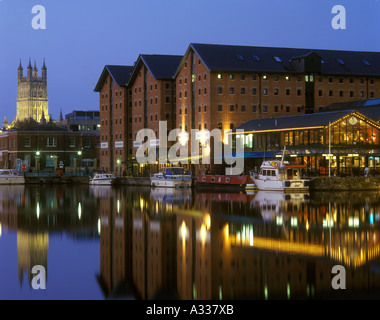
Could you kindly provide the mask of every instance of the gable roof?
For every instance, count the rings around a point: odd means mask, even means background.
[[[114,65],[106,65],[103,69],[103,70],[99,79],[94,89],[95,92],[100,92],[109,73],[115,83],[119,86],[126,86],[126,84],[129,80],[133,68],[132,66]]]
[[[128,86],[132,84],[136,78],[141,67],[144,64],[150,72],[154,78],[154,79],[159,80],[172,79],[175,75],[178,66],[183,57],[178,55],[171,55],[149,54],[140,54],[135,64],[129,80],[127,83]]]
[[[322,61],[321,66],[321,74],[330,75],[351,75],[374,76],[380,76],[380,52],[374,52],[353,51],[331,50],[309,49],[294,48],[272,47],[245,46],[191,43],[181,63],[182,66],[190,50],[194,50],[199,56],[210,71],[253,72],[284,73],[300,73],[291,62],[294,59],[304,58],[309,56],[313,53],[320,57]]]

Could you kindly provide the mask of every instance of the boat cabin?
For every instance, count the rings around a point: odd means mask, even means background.
[[[302,179],[302,169],[305,169],[305,166],[302,165],[292,164],[286,161],[280,162],[282,161],[267,161],[262,164],[259,175],[263,178],[269,180],[285,180]]]

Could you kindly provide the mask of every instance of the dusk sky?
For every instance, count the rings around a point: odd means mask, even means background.
[[[9,122],[16,116],[17,70],[21,58],[25,75],[29,58],[36,61],[39,72],[45,57],[48,74],[48,88],[49,112],[54,119],[58,119],[60,108],[65,115],[73,110],[91,110],[98,109],[98,94],[93,91],[105,64],[133,65],[140,53],[147,54],[168,54],[183,55],[191,42],[219,44],[347,50],[368,51],[380,51],[380,4],[378,0],[324,0],[316,1],[294,0],[236,0],[232,1],[220,0],[142,0],[138,1],[126,0],[83,0],[79,1],[67,0],[0,0],[0,114],[1,122],[5,113]],[[335,5],[342,5],[346,10],[346,29],[333,30],[331,22],[335,15],[331,11]],[[46,29],[35,30],[32,26],[32,19],[37,15],[31,11],[35,5],[42,5],[46,11]]]

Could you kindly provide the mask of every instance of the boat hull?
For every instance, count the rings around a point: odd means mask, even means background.
[[[301,179],[297,180],[269,180],[253,178],[254,183],[258,190],[273,191],[293,191],[297,192],[308,191],[309,189],[309,182],[310,181]]]
[[[2,176],[4,177],[0,177],[0,185],[20,184],[25,184],[25,178],[22,176],[12,176],[6,177]]]
[[[234,176],[214,175],[199,175],[197,181],[197,186],[215,186],[222,187],[220,186],[229,187],[244,187],[251,182],[249,175]]]
[[[151,178],[151,186],[156,187],[176,188],[186,188],[191,187],[191,179],[167,179],[155,178]]]
[[[115,183],[114,180],[115,179],[106,179],[102,180],[90,180],[89,183],[91,185],[111,185]]]

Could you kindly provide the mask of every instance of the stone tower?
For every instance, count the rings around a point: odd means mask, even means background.
[[[36,122],[40,122],[42,115],[45,115],[46,120],[49,120],[47,115],[49,114],[48,109],[47,84],[47,69],[45,65],[45,60],[43,61],[43,65],[41,69],[41,75],[39,78],[37,68],[35,62],[33,69],[29,58],[29,64],[27,68],[27,74],[25,78],[23,74],[23,69],[20,61],[18,72],[17,106],[17,110],[16,121],[23,121],[31,119],[35,120]]]

